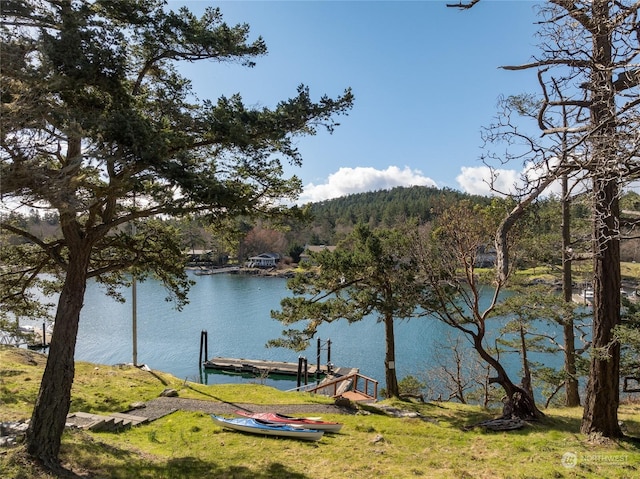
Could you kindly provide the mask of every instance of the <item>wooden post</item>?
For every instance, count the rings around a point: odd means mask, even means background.
[[[297,388],[300,388],[301,384],[302,376],[302,372],[303,358],[300,356],[298,359],[297,379]]]
[[[321,360],[321,340],[319,337],[317,340],[317,365],[315,375],[316,381],[320,380],[319,379],[320,368]]]
[[[134,367],[138,367],[137,342],[137,283],[135,273],[132,276],[132,339],[132,362]],[[135,235],[135,224],[132,227],[132,235]]]
[[[42,329],[42,347],[45,348],[47,347],[46,338],[46,327],[45,322],[43,322]]]
[[[306,357],[303,358],[304,368],[304,373],[305,387],[308,383],[308,362]]]
[[[199,364],[202,365],[203,361],[207,360],[208,356],[208,335],[207,330],[202,330],[201,333],[200,343],[199,358]],[[203,351],[204,353],[204,360],[203,359]]]

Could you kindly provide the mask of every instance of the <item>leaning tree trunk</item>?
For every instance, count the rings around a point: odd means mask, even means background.
[[[27,452],[39,460],[48,468],[55,469],[59,466],[58,456],[71,398],[71,390],[74,378],[74,355],[80,314],[83,304],[87,276],[88,252],[75,252],[71,254],[64,283],[59,299],[46,367],[41,382],[40,388],[27,433]]]
[[[474,334],[473,339],[474,348],[479,354],[496,372],[496,376],[489,379],[489,383],[500,385],[505,392],[505,397],[502,417],[506,419],[516,417],[522,419],[529,420],[541,418],[545,415],[539,410],[535,404],[534,398],[527,391],[513,383],[508,376],[502,364],[486,351],[482,344],[483,334],[478,335]]]
[[[399,397],[399,390],[395,365],[395,347],[394,326],[393,315],[387,315],[384,320],[385,328],[386,347],[385,360],[385,373],[387,397]]]

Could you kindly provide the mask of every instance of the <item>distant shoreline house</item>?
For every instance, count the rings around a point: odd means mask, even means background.
[[[227,263],[229,258],[228,255],[216,253],[214,250],[196,249],[191,249],[186,251],[187,261],[188,265],[216,265],[221,266]]]
[[[275,267],[280,260],[280,255],[276,253],[262,253],[262,254],[248,258],[248,260],[245,265],[246,267],[253,268],[266,268]]]
[[[195,263],[206,262],[211,261],[212,250],[197,249],[191,249],[186,252],[187,256],[187,261],[191,263]]]

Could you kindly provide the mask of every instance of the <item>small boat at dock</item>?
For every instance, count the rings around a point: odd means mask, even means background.
[[[224,428],[253,434],[273,436],[284,437],[313,441],[317,441],[322,438],[324,431],[285,424],[277,424],[246,417],[236,418],[230,419],[211,414],[211,417],[214,423]]]
[[[275,424],[282,424],[319,430],[326,432],[336,433],[339,432],[343,425],[341,423],[324,421],[314,418],[294,417],[273,412],[261,413],[252,413],[238,410],[234,413],[240,416],[259,420]]]

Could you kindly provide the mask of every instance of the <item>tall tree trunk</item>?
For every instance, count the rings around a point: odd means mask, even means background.
[[[594,313],[592,337],[592,353],[581,430],[585,434],[598,433],[608,437],[619,437],[623,435],[618,422],[620,350],[619,342],[613,340],[613,328],[621,322],[620,313],[620,249],[615,221],[619,216],[618,191],[616,180],[612,180],[605,183],[596,181],[594,188],[596,196],[596,208],[598,212],[595,229],[594,290],[593,309]]]
[[[620,353],[619,344],[612,344],[613,328],[620,323],[620,278],[619,207],[617,173],[617,159],[620,149],[617,143],[615,114],[616,110],[615,91],[613,87],[612,34],[613,23],[608,0],[592,0],[592,12],[593,62],[591,76],[592,105],[590,122],[594,130],[590,139],[592,150],[592,167],[594,203],[594,230],[593,247],[594,261],[592,355],[581,429],[584,434],[598,433],[608,437],[622,437],[617,417],[619,402],[619,375]]]
[[[59,299],[46,367],[42,378],[39,392],[32,415],[26,438],[28,453],[41,461],[47,468],[56,469],[59,465],[58,456],[67,415],[69,411],[71,396],[71,390],[74,378],[74,355],[80,314],[83,304],[86,285],[89,251],[74,251],[70,256],[69,266]]]
[[[579,386],[577,377],[575,343],[575,335],[573,318],[569,312],[568,316],[564,318],[563,327],[563,335],[565,348],[564,353],[565,385],[565,406],[570,407],[576,407],[580,406]]]
[[[384,318],[386,343],[385,362],[385,373],[387,397],[399,397],[399,390],[395,365],[395,346],[394,323],[393,316],[389,314]]]
[[[567,308],[565,317],[563,319],[564,358],[565,380],[565,405],[569,407],[575,407],[580,406],[579,388],[576,372],[575,335],[573,313]],[[563,248],[562,255],[563,277],[563,295],[564,301],[568,304],[573,304],[572,267],[572,261],[569,249],[571,244],[570,227],[570,206],[567,175],[565,173],[562,178],[562,232]]]

